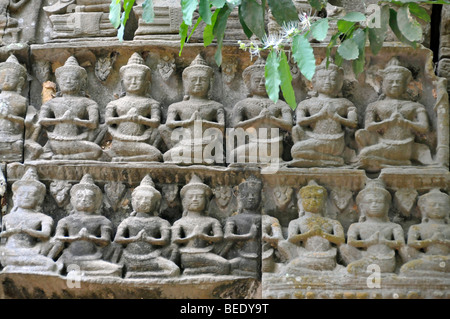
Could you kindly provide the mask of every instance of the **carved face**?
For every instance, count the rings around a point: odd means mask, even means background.
[[[338,71],[332,70],[328,70],[324,69],[326,70],[321,70],[316,73],[314,77],[314,81],[313,85],[317,92],[328,95],[334,95],[340,90],[342,85],[341,83],[342,81],[341,76]]]
[[[392,73],[387,73],[383,81],[383,90],[385,94],[389,97],[393,98],[397,98],[401,97],[406,91],[408,77],[402,73],[396,72]]]
[[[11,69],[4,69],[0,71],[0,86],[2,91],[13,91],[17,90],[18,86],[23,84],[24,79],[18,74],[20,73],[16,71]]]
[[[265,80],[264,71],[262,70],[260,71],[254,71],[251,76],[250,79],[250,84],[249,82],[251,92],[253,95],[266,96],[267,96],[267,94],[265,86]]]
[[[450,209],[450,200],[447,195],[441,196],[443,195],[431,196],[422,204],[420,208],[423,214],[432,219],[443,219],[447,217],[449,213]]]
[[[76,94],[80,92],[82,85],[82,81],[83,81],[82,77],[80,73],[75,71],[71,71],[67,70],[67,71],[60,73],[58,77],[57,78],[57,82],[59,86],[62,93],[65,94]]]
[[[207,72],[200,70],[191,71],[187,77],[186,76],[186,81],[185,85],[187,86],[187,91],[190,96],[202,97],[206,97],[208,93],[210,85],[210,78]]]
[[[134,210],[139,213],[149,213],[155,210],[158,202],[158,198],[151,192],[143,191],[138,191],[133,194],[132,199],[132,205]]]
[[[193,188],[188,190],[187,190],[184,196],[183,203],[185,208],[190,211],[201,212],[205,210],[206,206],[206,196],[204,191],[200,189],[197,189]]]
[[[146,81],[145,82],[146,75],[145,73],[139,70],[133,69],[128,69],[124,72],[123,77],[123,79],[122,79],[124,87],[127,93],[142,94],[144,94]]]
[[[239,198],[240,204],[243,209],[250,210],[255,210],[259,207],[261,198],[261,192],[259,188],[253,188],[245,187],[247,188],[240,189],[239,192]]]
[[[226,207],[230,201],[230,200],[232,196],[232,189],[231,187],[223,186],[218,186],[213,190],[216,200],[217,204],[221,207]]]
[[[42,194],[38,188],[32,185],[23,185],[16,190],[14,194],[14,204],[21,208],[27,209],[31,209],[35,208],[42,202],[43,198]]]
[[[78,190],[71,199],[72,206],[78,211],[89,213],[95,213],[97,207],[96,206],[95,192],[89,189],[84,189],[82,190]]]
[[[325,194],[323,189],[319,188],[312,188],[314,189],[303,190],[301,194],[301,203],[303,207],[306,212],[315,213],[321,213],[322,210],[325,204]]]
[[[389,206],[386,199],[382,194],[375,192],[370,192],[365,194],[363,198],[360,203],[360,207],[362,212],[365,216],[372,217],[386,217],[389,209]]]

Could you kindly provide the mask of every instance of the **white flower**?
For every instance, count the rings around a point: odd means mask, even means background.
[[[259,44],[254,45],[253,42],[250,44],[250,48],[249,51],[251,55],[251,60],[255,56],[259,57],[260,55],[260,49],[258,45]]]
[[[303,12],[301,12],[299,16],[300,22],[301,32],[306,31],[304,30],[309,30],[311,26],[311,21],[313,17],[310,15],[311,13],[308,15],[307,13]]]
[[[264,46],[263,45],[263,49],[273,48],[278,49],[281,44],[283,43],[284,39],[284,38],[282,35],[278,34],[271,34],[268,36],[266,35],[261,39]]]
[[[287,23],[284,22],[282,27],[283,35],[284,37],[288,38],[293,36],[297,33],[299,32],[298,25],[299,27],[299,25],[298,21],[290,21]]]

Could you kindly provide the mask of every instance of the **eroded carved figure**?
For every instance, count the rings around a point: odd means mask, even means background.
[[[365,274],[369,265],[375,264],[379,266],[382,273],[393,273],[396,269],[396,251],[401,249],[405,244],[404,233],[402,228],[399,224],[389,221],[388,214],[392,198],[390,193],[385,188],[384,183],[380,180],[369,180],[365,188],[358,193],[356,200],[360,213],[360,221],[356,223],[351,224],[347,233],[347,244],[341,246],[340,251],[343,259],[347,266],[347,272],[355,274]]]
[[[231,144],[232,149],[230,161],[239,163],[258,162],[264,163],[278,161],[282,161],[283,150],[284,148],[283,142],[285,137],[292,129],[293,122],[292,111],[288,104],[280,100],[275,103],[268,97],[265,86],[265,59],[259,58],[254,64],[246,68],[243,72],[243,78],[251,96],[239,102],[233,107],[232,122],[236,135],[241,136],[239,129],[242,130],[249,135],[248,144],[245,139],[237,140],[238,144]]]
[[[84,95],[87,78],[86,70],[80,66],[75,58],[72,56],[67,59],[64,65],[56,69],[55,73],[57,82],[60,89],[61,95],[54,98],[42,105],[39,117],[39,123],[47,133],[49,145],[51,152],[46,152],[40,157],[45,159],[72,160],[97,160],[102,154],[102,150],[99,145],[93,142],[98,134],[99,122],[99,109],[97,103]]]
[[[105,217],[101,215],[101,208],[103,196],[101,190],[94,182],[91,175],[85,174],[78,184],[75,184],[70,191],[70,200],[73,210],[70,215],[61,219],[57,225],[54,238],[55,244],[50,252],[50,256],[53,258],[59,257],[57,262],[62,265],[70,275],[70,271],[79,271],[83,277],[110,276],[118,277],[122,275],[122,266],[108,261],[111,257],[114,251],[112,244],[113,228],[112,222]],[[76,270],[73,266],[77,266]]]
[[[144,61],[138,53],[133,53],[126,65],[120,68],[121,79],[126,92],[125,96],[109,103],[106,108],[105,113],[105,121],[108,126],[108,130],[112,137],[111,150],[112,161],[124,161],[128,162],[141,161],[162,161],[162,154],[157,148],[161,138],[157,129],[161,120],[161,112],[159,103],[148,96],[148,90],[151,77],[151,71],[149,67],[145,65]]]
[[[427,133],[429,129],[429,120],[425,107],[421,104],[410,100],[406,97],[407,87],[412,78],[412,72],[401,65],[397,58],[393,58],[382,72],[383,78],[383,99],[372,103],[367,106],[365,113],[365,128],[357,131],[355,135],[356,141],[361,149],[358,158],[358,166],[370,172],[375,172],[386,166],[397,166],[426,165],[432,164],[431,152],[426,144],[418,140],[417,136]]]
[[[125,278],[166,277],[176,276],[180,274],[179,266],[164,256],[171,253],[167,249],[170,245],[171,234],[169,222],[157,216],[161,200],[161,194],[156,189],[150,175],[146,175],[138,187],[135,188],[132,194],[132,203],[133,211],[128,218],[122,221],[118,227],[114,242],[123,246],[123,249],[120,263],[124,264],[126,271]]]
[[[35,168],[29,168],[20,180],[13,183],[12,188],[14,205],[10,212],[2,218],[2,230],[0,237],[5,239],[5,243],[0,247],[0,260],[4,272],[44,273],[49,274],[55,274],[59,273],[60,269],[53,259],[48,257],[48,253],[51,248],[50,239],[54,222],[53,219],[42,212],[42,206],[46,192],[46,186],[38,180]]]
[[[421,196],[418,201],[418,206],[422,216],[422,223],[410,226],[407,238],[408,238],[407,245],[403,250],[401,255],[406,263],[401,267],[400,273],[405,274],[425,274],[430,275],[434,273],[450,273],[450,227],[449,223],[450,203],[450,196],[437,189],[432,189],[431,191]]]
[[[179,164],[214,164],[218,158],[218,162],[223,162],[223,143],[222,139],[225,126],[225,115],[223,105],[208,98],[208,93],[210,89],[213,73],[213,69],[207,65],[205,61],[199,53],[190,66],[183,71],[182,78],[187,93],[185,100],[170,105],[168,109],[166,123],[159,127],[161,135],[169,150],[163,155],[164,161]]]
[[[176,244],[180,255],[181,266],[184,275],[194,275],[207,273],[219,275],[227,275],[230,269],[230,265],[228,261],[218,254],[219,245],[224,238],[221,223],[216,219],[206,215],[208,203],[212,194],[210,187],[202,182],[200,178],[194,174],[189,182],[182,188],[180,192],[183,208],[183,216],[172,225],[172,243]]]
[[[312,167],[317,166],[321,167],[340,166],[351,163],[355,156],[355,151],[349,148],[346,141],[346,131],[357,128],[357,118],[356,107],[347,99],[337,96],[341,91],[344,78],[343,69],[331,62],[327,69],[326,63],[326,59],[319,65],[312,80],[313,87],[318,92],[318,96],[300,102],[296,110],[296,125],[293,129],[292,134],[292,138],[294,142],[291,152],[293,160],[290,165],[300,167]]]
[[[284,271],[291,273],[302,272],[306,270],[321,271],[326,270],[331,271],[337,269],[337,247],[345,242],[345,237],[343,227],[338,221],[324,216],[324,212],[328,195],[326,189],[318,184],[314,181],[310,181],[307,186],[302,187],[299,192],[301,203],[299,213],[299,218],[291,221],[288,227],[288,236],[287,240],[280,242],[279,247],[280,254],[288,261]]]

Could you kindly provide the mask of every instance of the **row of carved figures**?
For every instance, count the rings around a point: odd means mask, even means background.
[[[207,207],[212,195],[212,189],[194,174],[180,192],[184,215],[172,224],[158,216],[162,196],[155,186],[150,175],[146,175],[131,195],[132,211],[115,230],[112,222],[101,213],[102,191],[95,183],[91,175],[87,174],[70,189],[71,213],[59,220],[55,228],[53,219],[41,211],[47,187],[38,180],[35,168],[30,167],[21,178],[12,184],[14,206],[2,221],[0,262],[5,272],[65,274],[75,271],[87,277],[106,276],[137,278],[168,277],[204,274],[260,277],[261,272],[279,272],[291,274],[319,271],[333,271],[365,274],[369,266],[376,265],[382,273],[419,274],[423,272],[439,275],[450,273],[450,227],[449,223],[450,197],[438,189],[433,189],[419,198],[418,205],[422,215],[422,222],[409,228],[406,242],[402,227],[387,218],[392,196],[380,180],[369,180],[365,188],[358,193],[356,200],[361,216],[359,222],[351,224],[346,235],[339,221],[324,216],[327,189],[312,181],[298,191],[301,204],[298,218],[290,221],[286,240],[278,219],[262,213],[262,181],[251,176],[237,186],[237,212],[228,217],[223,223],[207,214]]]
[[[436,165],[448,166],[449,155],[448,112],[448,98],[445,88],[440,89],[435,109],[437,116],[436,148],[431,149],[427,139],[432,136],[429,116],[424,105],[406,98],[407,87],[413,74],[394,57],[383,71],[383,98],[368,105],[365,111],[364,128],[358,129],[357,109],[352,102],[339,96],[343,83],[343,69],[331,63],[327,68],[325,59],[317,68],[312,83],[319,96],[301,101],[294,114],[289,106],[283,101],[274,102],[268,98],[265,86],[264,67],[265,61],[261,58],[243,71],[243,78],[252,96],[238,102],[232,109],[232,134],[225,126],[226,113],[222,104],[208,98],[213,70],[199,54],[181,74],[187,95],[183,101],[168,105],[166,121],[163,125],[160,103],[147,95],[152,72],[138,53],[134,53],[126,64],[119,69],[126,95],[107,104],[105,111],[105,124],[100,124],[99,105],[85,95],[87,73],[74,57],[69,57],[63,66],[57,68],[55,73],[60,92],[41,106],[39,113],[19,94],[26,78],[26,70],[13,55],[0,65],[1,104],[0,115],[0,158],[6,162],[21,161],[23,152],[26,160],[99,160],[123,162],[164,162],[182,164],[266,163],[283,160],[286,141],[292,139],[291,158],[285,160],[288,166],[301,167],[330,167],[350,165],[372,171],[377,171],[386,166]],[[109,138],[112,143],[106,147],[102,143]],[[25,143],[22,138],[25,130]]]

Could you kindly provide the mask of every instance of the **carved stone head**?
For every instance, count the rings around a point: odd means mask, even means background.
[[[157,216],[162,197],[160,193],[156,188],[150,175],[146,175],[143,179],[138,187],[136,187],[132,193],[132,206],[135,212],[140,213],[149,213],[153,212]]]
[[[406,93],[407,87],[409,83],[412,79],[412,72],[405,67],[401,66],[399,60],[396,58],[392,58],[389,62],[386,67],[381,73],[383,77],[383,83],[382,88],[385,95],[392,98],[400,98]]]
[[[139,54],[134,52],[128,61],[127,65],[122,66],[120,69],[120,74],[124,88],[127,93],[132,93],[140,95],[143,95],[147,89],[148,85],[151,80],[151,71],[142,58]]]
[[[418,204],[419,209],[422,215],[422,219],[426,222],[430,219],[446,219],[448,222],[450,211],[450,198],[447,194],[442,192],[437,188],[431,190],[427,193],[419,197]]]
[[[198,176],[194,174],[188,184],[183,187],[180,192],[183,208],[185,211],[189,211],[204,212],[209,202],[212,192],[211,188],[202,181]]]
[[[246,68],[243,72],[243,78],[246,85],[251,95],[263,96],[266,97],[267,95],[265,84],[265,60],[262,58],[258,58],[253,65]]]
[[[341,90],[343,85],[344,76],[344,72],[342,68],[337,66],[332,62],[329,64],[327,69],[326,62],[325,58],[320,65],[316,69],[316,71],[312,79],[312,83],[315,90],[319,93],[325,94],[330,96],[334,96],[338,94]]]
[[[327,190],[323,187],[319,185],[314,181],[310,181],[307,186],[302,187],[299,191],[299,197],[301,201],[301,205],[306,212],[317,214],[322,214],[323,209],[325,206],[327,198]]]
[[[13,183],[12,186],[13,197],[14,207],[18,207],[26,209],[36,209],[41,206],[44,200],[46,192],[46,188],[44,184],[39,181],[35,168],[29,167],[21,179]]]
[[[260,180],[253,176],[250,176],[247,180],[239,184],[238,189],[238,196],[237,194],[238,202],[238,208],[240,211],[244,209],[248,211],[258,212],[258,210],[261,204],[262,194],[261,194],[263,186],[261,180]]]
[[[192,62],[188,67],[183,70],[182,76],[183,82],[185,86],[186,94],[190,96],[202,97],[203,98],[207,97],[210,88],[210,84],[213,74],[213,69],[207,65],[206,61],[202,57],[200,53]]]
[[[99,212],[100,207],[102,203],[103,195],[101,189],[95,184],[91,175],[86,173],[77,185],[72,186],[70,193],[71,199],[70,201],[73,207],[77,211],[82,212],[90,214],[95,214]]]
[[[388,220],[388,213],[390,205],[392,198],[391,194],[386,189],[384,183],[380,180],[370,180],[366,185],[364,189],[359,192],[356,198],[356,202],[359,208],[361,216],[364,219],[365,216],[370,217],[382,218],[383,219]]]
[[[66,61],[64,65],[56,69],[55,74],[58,85],[62,94],[78,94],[84,90],[87,80],[87,73],[85,69],[79,65],[75,57],[71,56]]]
[[[25,83],[27,76],[27,72],[25,68],[20,64],[15,56],[11,54],[5,62],[0,63],[0,89],[3,91],[15,91],[20,93]]]

